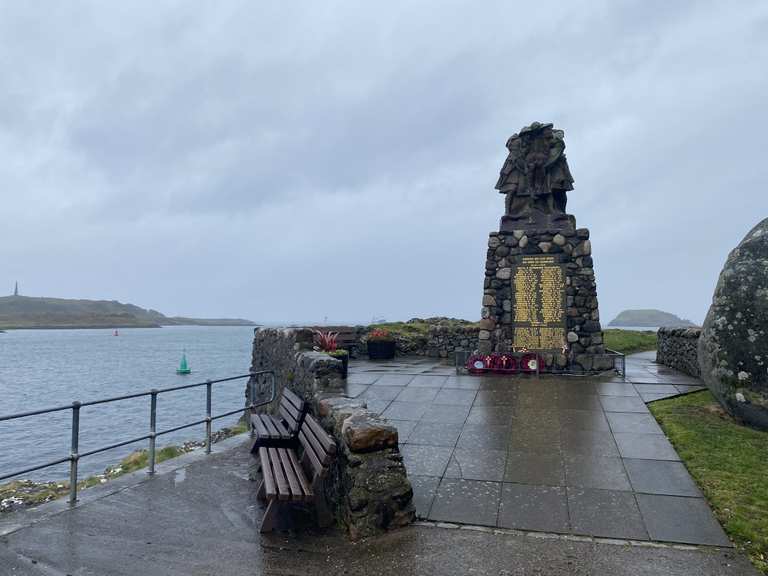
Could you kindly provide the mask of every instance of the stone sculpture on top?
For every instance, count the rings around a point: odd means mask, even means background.
[[[535,122],[509,138],[506,145],[509,152],[495,189],[506,195],[505,213],[501,221],[501,231],[510,231],[518,229],[562,229],[575,227],[574,218],[565,213],[568,191],[573,190],[573,181],[565,153],[564,131],[553,129],[553,124]]]

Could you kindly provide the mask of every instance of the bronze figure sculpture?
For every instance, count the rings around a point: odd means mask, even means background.
[[[573,218],[565,213],[567,198],[566,193],[573,189],[573,181],[564,152],[565,148],[563,131],[553,129],[553,125],[535,122],[509,138],[506,145],[509,152],[495,189],[506,195],[505,215],[502,219],[501,230],[536,228],[573,228]]]

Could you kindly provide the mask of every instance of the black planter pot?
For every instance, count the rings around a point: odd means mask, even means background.
[[[369,358],[375,360],[387,360],[395,357],[396,341],[369,341],[367,344]]]
[[[331,354],[332,357],[341,361],[342,363],[342,378],[346,379],[348,374],[349,354],[335,355]]]
[[[349,355],[345,353],[345,355],[336,357],[342,362],[342,377],[346,379],[348,374]]]

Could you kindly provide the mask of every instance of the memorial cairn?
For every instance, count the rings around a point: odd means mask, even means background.
[[[573,180],[565,155],[564,133],[551,125],[536,122],[510,137],[506,144],[509,154],[502,168],[496,189],[505,195],[505,214],[501,219],[499,232],[491,232],[489,239],[485,273],[481,328],[479,332],[478,353],[470,359],[469,368],[477,371],[518,372],[597,372],[613,368],[613,356],[606,355],[600,323],[593,263],[588,228],[576,228],[574,216],[566,214],[567,192],[573,190]]]

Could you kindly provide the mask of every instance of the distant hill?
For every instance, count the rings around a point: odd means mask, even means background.
[[[689,320],[680,318],[674,314],[654,309],[641,309],[639,310],[625,310],[618,314],[609,324],[609,326],[625,327],[683,327],[696,326]]]
[[[83,300],[18,296],[0,297],[0,329],[45,328],[106,328],[155,327],[177,325],[231,326],[240,325],[255,325],[252,321],[241,319],[201,319],[181,317],[168,317],[157,311],[115,301],[95,300]]]

